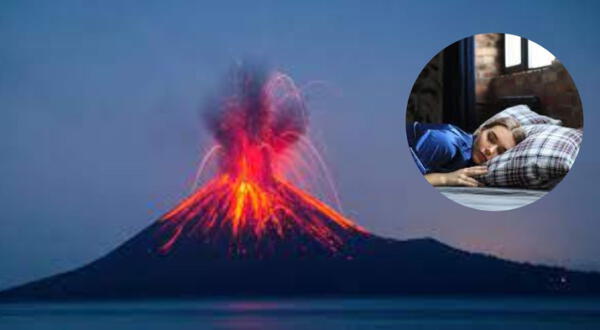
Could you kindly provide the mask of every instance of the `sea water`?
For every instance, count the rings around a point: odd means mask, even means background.
[[[69,303],[34,303],[0,304],[0,329],[14,330],[25,329],[86,329],[90,330],[101,329],[119,330],[124,329],[267,329],[309,329],[313,330],[328,329],[533,329],[600,329],[600,299],[544,298],[477,298],[447,297],[439,298],[339,299],[335,298],[311,299],[220,299],[149,301],[125,301]]]

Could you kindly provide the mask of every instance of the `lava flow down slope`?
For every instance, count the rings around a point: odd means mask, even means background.
[[[560,267],[535,266],[457,250],[432,239],[394,240],[373,235],[343,216],[340,211],[322,201],[328,198],[336,204],[337,195],[322,159],[308,137],[308,116],[302,92],[289,77],[280,72],[247,67],[235,71],[223,96],[208,104],[206,123],[216,142],[202,160],[196,179],[201,185],[186,199],[147,228],[105,256],[78,269],[0,292],[0,300],[29,300],[177,297],[191,297],[211,295],[313,295],[326,294],[377,295],[420,293],[426,294],[598,294],[600,290],[600,274],[571,271]],[[308,188],[315,182],[324,187],[320,199]],[[209,180],[203,180],[210,167],[212,172]]]

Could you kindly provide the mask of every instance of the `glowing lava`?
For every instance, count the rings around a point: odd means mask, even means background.
[[[339,251],[345,243],[345,238],[365,231],[312,195],[291,183],[303,181],[303,168],[323,165],[321,159],[305,134],[307,130],[307,113],[301,92],[289,77],[279,72],[269,72],[245,68],[240,70],[233,76],[231,88],[225,97],[212,105],[207,122],[216,142],[202,162],[197,179],[201,176],[206,164],[214,159],[218,158],[218,172],[214,177],[161,219],[163,229],[168,235],[161,247],[161,252],[167,252],[176,246],[184,235],[206,241],[227,239],[230,252],[245,254],[262,240],[275,240],[282,241],[295,237],[305,244],[315,242],[331,251]]]

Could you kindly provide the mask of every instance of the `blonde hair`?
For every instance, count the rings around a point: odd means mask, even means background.
[[[504,127],[511,131],[513,137],[515,141],[515,144],[519,144],[521,142],[526,138],[526,134],[524,130],[521,126],[519,122],[512,117],[501,117],[486,123],[479,127],[474,133],[476,136],[482,131],[499,125]]]

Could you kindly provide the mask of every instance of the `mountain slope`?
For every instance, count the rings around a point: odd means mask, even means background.
[[[316,295],[329,294],[357,295],[434,294],[600,294],[600,274],[569,271],[561,268],[529,265],[457,250],[431,239],[420,239],[401,241],[381,238],[373,235],[356,236],[346,251],[337,255],[321,254],[317,250],[301,255],[272,255],[267,258],[229,256],[220,254],[209,244],[184,245],[178,250],[168,254],[158,254],[154,236],[160,225],[156,223],[109,254],[79,269],[20,286],[0,293],[0,300],[41,300],[182,297],[192,297],[212,295]]]

